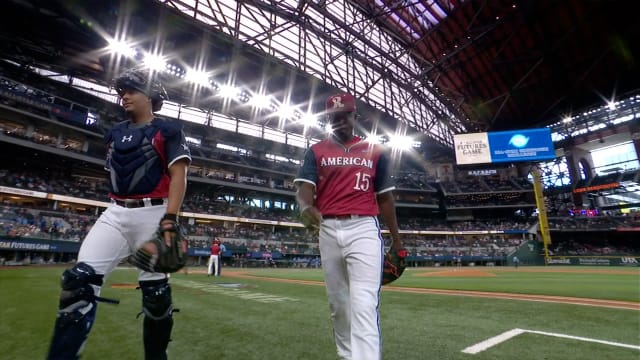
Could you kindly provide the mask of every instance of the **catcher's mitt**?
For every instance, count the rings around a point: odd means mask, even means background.
[[[160,225],[153,238],[144,243],[133,255],[129,257],[128,262],[137,267],[145,271],[151,272],[168,273],[176,272],[185,266],[187,257],[187,240],[184,235],[180,226],[174,222],[166,222]],[[170,234],[171,242],[169,247],[165,241],[165,233]]]
[[[396,250],[395,248],[391,248],[385,255],[384,262],[382,278],[382,285],[388,284],[398,279],[402,274],[406,267],[405,259],[407,255],[407,251],[404,249]]]

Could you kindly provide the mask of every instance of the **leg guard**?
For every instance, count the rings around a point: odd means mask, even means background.
[[[61,284],[62,290],[59,303],[59,308],[48,356],[48,360],[67,359],[77,359],[88,336],[95,318],[97,306],[93,285],[100,287],[103,282],[103,275],[98,275],[90,265],[81,262],[63,272]]]
[[[171,288],[166,278],[161,280],[139,281],[143,296],[142,301],[143,312],[145,316],[143,326],[143,335],[145,355],[145,360],[163,360],[167,359],[166,351],[170,338],[173,322],[172,314],[174,310],[172,303]]]

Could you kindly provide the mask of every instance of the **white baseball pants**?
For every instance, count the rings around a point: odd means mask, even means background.
[[[220,276],[220,255],[211,255],[209,259],[208,266],[208,275]],[[215,269],[215,274],[214,272]]]
[[[335,219],[324,219],[320,227],[319,245],[326,286],[338,355],[341,359],[356,360],[381,360],[381,335],[378,312],[383,262],[383,243],[377,218],[372,216],[367,216],[343,220]]]
[[[158,227],[160,219],[166,211],[166,205],[161,205],[136,208],[126,208],[114,204],[109,206],[100,216],[83,241],[78,256],[78,262],[85,262],[94,268],[97,274],[104,274],[106,279],[109,273],[125,258],[130,255],[145,242],[151,238]],[[140,271],[139,280],[158,280],[166,278],[166,274]],[[94,286],[97,296],[100,292],[100,287]]]

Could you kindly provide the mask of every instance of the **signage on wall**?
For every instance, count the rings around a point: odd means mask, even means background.
[[[599,191],[603,190],[614,189],[620,187],[620,183],[616,182],[615,182],[613,183],[612,183],[597,185],[579,188],[574,189],[573,192],[576,193],[582,193],[594,191]]]
[[[550,160],[555,159],[555,151],[551,137],[550,129],[546,128],[532,129],[509,131],[481,133],[462,134],[454,135],[454,143],[456,158],[457,165],[491,163],[514,162]]]

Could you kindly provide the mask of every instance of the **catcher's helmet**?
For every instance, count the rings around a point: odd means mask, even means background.
[[[127,89],[132,89],[140,91],[150,97],[152,101],[152,108],[153,112],[159,111],[163,105],[163,101],[169,99],[166,91],[160,82],[152,77],[150,73],[142,69],[129,69],[122,73],[114,80],[115,84],[115,89],[121,97]]]

